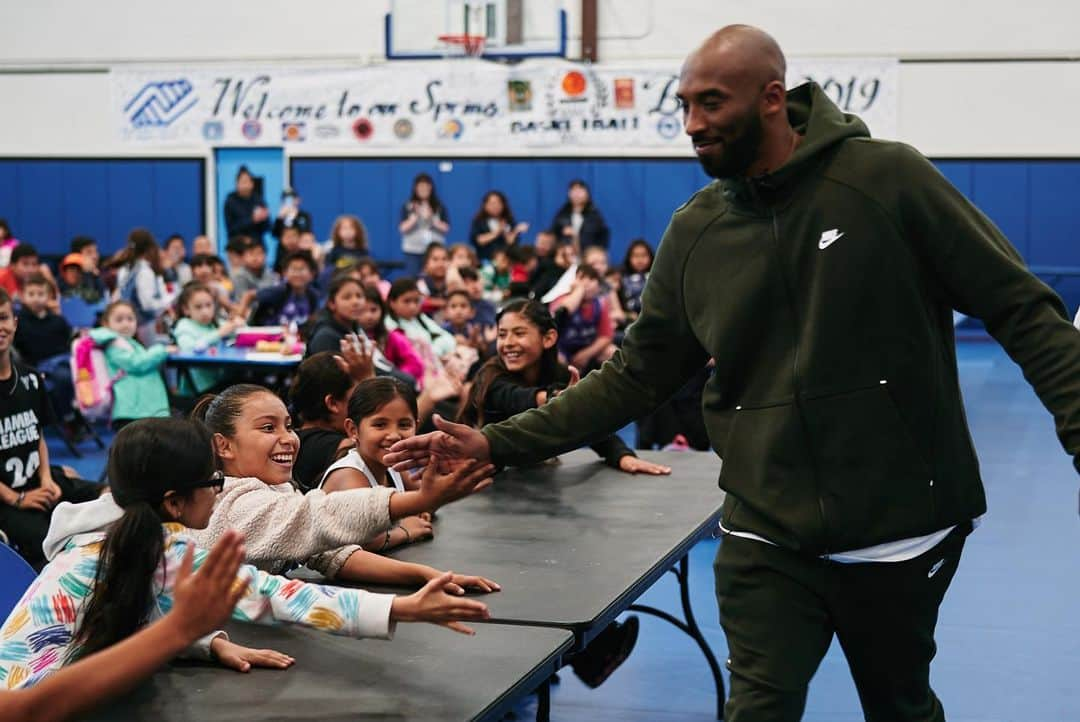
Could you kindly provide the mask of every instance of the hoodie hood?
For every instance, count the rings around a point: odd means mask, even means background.
[[[332,314],[325,308],[321,308],[309,320],[310,329],[308,332],[308,339],[314,338],[317,332],[325,327],[329,328],[343,335],[355,332],[355,329],[345,327],[335,320]]]
[[[76,504],[63,502],[57,506],[53,512],[48,533],[43,543],[43,549],[46,559],[50,561],[63,551],[73,540],[79,545],[96,541],[103,536],[107,527],[122,516],[123,511],[115,502],[111,494],[107,492],[95,500]]]
[[[109,328],[100,327],[91,329],[90,335],[96,345],[102,347],[110,343],[118,337],[118,334]]]
[[[845,113],[837,107],[817,83],[809,82],[787,91],[787,108],[790,125],[804,138],[787,162],[775,171],[755,178],[729,178],[720,180],[726,197],[745,201],[756,197],[772,195],[782,190],[819,163],[824,155],[840,143],[851,138],[869,138],[870,134],[866,125],[857,116]]]

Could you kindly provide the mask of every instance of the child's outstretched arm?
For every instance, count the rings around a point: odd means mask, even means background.
[[[144,374],[155,372],[164,362],[168,355],[168,350],[165,346],[158,344],[146,348],[138,347],[125,339],[119,338],[110,344],[106,352],[108,360],[117,367],[130,374]]]
[[[0,692],[0,718],[12,722],[59,722],[84,713],[96,705],[126,692],[196,640],[221,625],[230,615],[245,588],[236,584],[236,574],[244,556],[243,537],[234,531],[224,535],[206,557],[198,573],[192,575],[193,547],[185,553],[173,589],[173,607],[170,613],[127,639],[51,675],[34,687],[11,692]]]
[[[405,562],[362,550],[353,553],[338,572],[337,579],[354,583],[364,583],[394,585],[423,585],[440,576],[444,573],[426,565]],[[495,581],[479,576],[454,574],[446,586],[447,593],[462,595],[466,588],[489,593],[502,589]]]

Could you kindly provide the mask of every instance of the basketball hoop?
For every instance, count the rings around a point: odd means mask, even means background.
[[[449,46],[459,46],[464,50],[463,54],[468,57],[478,57],[482,55],[485,47],[486,37],[482,35],[473,35],[467,34],[445,34],[437,36],[439,41]]]

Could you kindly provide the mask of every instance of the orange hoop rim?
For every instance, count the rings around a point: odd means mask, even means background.
[[[462,46],[466,54],[475,56],[482,53],[487,36],[480,35],[462,34],[444,34],[437,36],[438,41],[448,44]]]

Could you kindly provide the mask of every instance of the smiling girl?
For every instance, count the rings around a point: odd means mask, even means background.
[[[543,305],[533,300],[515,300],[506,305],[498,314],[497,356],[486,363],[477,374],[466,405],[460,417],[461,422],[478,427],[504,420],[525,410],[541,406],[578,380],[578,371],[558,362],[558,333],[554,319]],[[608,465],[628,473],[669,474],[670,468],[641,459],[616,436],[612,435],[590,446]]]
[[[358,544],[388,529],[392,521],[432,510],[488,486],[493,467],[474,463],[460,465],[446,473],[440,473],[430,464],[417,490],[401,492],[393,488],[355,489],[329,495],[317,489],[303,495],[291,482],[300,442],[283,401],[262,386],[235,385],[216,396],[206,396],[196,405],[192,415],[203,421],[212,432],[217,459],[225,476],[224,491],[218,498],[206,530],[195,533],[198,541],[209,548],[228,528],[237,529],[245,534],[248,561],[261,569],[279,573],[304,564],[328,578],[356,582],[422,584],[439,576],[440,572],[427,566],[402,563],[364,551]],[[460,592],[468,585],[488,592],[498,587],[479,577],[455,575],[453,590]]]

